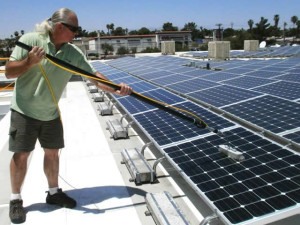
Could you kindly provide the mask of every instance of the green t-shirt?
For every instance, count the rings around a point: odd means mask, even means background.
[[[38,120],[47,121],[55,119],[59,117],[57,109],[46,81],[38,65],[36,65],[17,79],[15,85],[11,106],[11,108],[25,115]],[[90,64],[79,48],[72,44],[68,43],[64,44],[57,52],[54,45],[51,41],[49,35],[41,35],[37,33],[29,33],[22,36],[19,41],[31,46],[38,46],[44,49],[46,53],[82,69],[90,73],[95,73],[96,71]],[[41,63],[41,64],[51,85],[57,101],[59,101],[64,89],[73,74],[54,65],[44,58]],[[10,58],[10,61],[21,60],[28,56],[28,51],[16,46]]]

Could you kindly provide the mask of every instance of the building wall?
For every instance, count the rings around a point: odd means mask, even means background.
[[[136,37],[130,38],[132,37],[127,37],[113,38],[113,36],[109,38],[100,38],[100,46],[106,43],[113,46],[114,50],[114,53],[115,55],[120,47],[124,47],[130,50],[131,50],[136,47],[136,51],[139,52],[140,52],[148,47],[154,48],[156,45],[155,36],[151,37]],[[103,50],[101,48],[99,53],[104,54]]]
[[[85,39],[81,41],[81,45],[77,40],[76,44],[85,50],[85,54],[88,55],[91,53],[96,53],[100,55],[105,53],[102,48],[101,49],[102,44],[108,44],[113,46],[114,50],[113,54],[116,54],[120,47],[126,47],[130,52],[133,48],[136,49],[136,52],[140,52],[144,50],[148,47],[153,48],[161,48],[161,41],[174,41],[178,43],[182,44],[182,46],[186,45],[190,47],[192,42],[191,37],[191,32],[187,31],[171,31],[169,32],[157,32],[156,34],[148,35],[137,35],[115,36],[105,36],[94,38]]]

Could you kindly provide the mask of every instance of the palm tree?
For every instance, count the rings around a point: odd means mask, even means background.
[[[288,23],[284,22],[283,36],[283,40],[285,46],[285,33],[287,24]]]
[[[274,19],[274,24],[275,28],[278,28],[279,20],[280,18],[278,14],[274,15],[273,21]]]
[[[296,24],[297,26],[297,36],[296,36],[297,38],[299,33],[300,27],[300,20],[298,20]]]
[[[296,16],[292,16],[291,19],[292,24],[293,22],[293,26],[294,28],[298,20],[298,17]]]
[[[263,17],[261,17],[261,19],[259,23],[256,23],[257,29],[257,33],[259,38],[259,42],[260,41],[264,40],[266,36],[266,32],[270,25],[270,23],[268,23],[268,19],[266,19]]]
[[[248,22],[250,32],[251,31],[252,31],[253,26],[254,22],[251,18]]]
[[[114,24],[112,23],[108,26],[110,26],[111,33],[113,33],[114,29]]]
[[[296,33],[295,30],[295,26],[298,20],[298,17],[297,16],[293,16],[291,17],[291,21],[293,24],[293,28],[294,32],[293,33],[295,34]],[[294,37],[295,35],[293,35],[293,40],[294,42]]]
[[[278,14],[274,15],[274,19],[273,17],[274,23],[274,35],[277,36],[279,35],[279,31],[278,27],[279,21],[280,18]]]
[[[106,27],[108,30],[108,35],[110,35],[110,24],[107,24]]]

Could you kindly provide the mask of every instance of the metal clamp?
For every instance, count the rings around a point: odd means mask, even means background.
[[[141,150],[141,154],[144,156],[145,149],[151,145],[152,144],[154,143],[151,142],[149,142],[143,145]]]
[[[155,173],[156,175],[156,169],[158,164],[161,163],[165,158],[166,160],[165,156],[164,156],[160,158],[155,161],[153,165],[153,170]]]

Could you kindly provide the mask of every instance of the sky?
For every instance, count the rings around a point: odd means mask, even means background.
[[[169,22],[181,29],[188,23],[192,22],[196,23],[198,29],[201,27],[208,29],[213,29],[217,28],[216,24],[221,24],[224,29],[231,27],[235,29],[248,29],[248,22],[251,18],[255,23],[259,22],[261,17],[267,18],[269,23],[274,24],[274,15],[280,15],[279,26],[282,27],[284,22],[288,23],[288,27],[292,27],[291,17],[296,16],[300,19],[300,0],[192,0],[86,0],[82,1],[76,0],[52,0],[48,1],[34,0],[0,0],[0,39],[4,39],[13,35],[16,30],[20,33],[23,29],[25,33],[33,31],[35,24],[40,22],[49,17],[59,8],[67,8],[71,9],[77,14],[80,26],[89,32],[99,30],[103,30],[107,32],[106,25],[113,23],[115,28],[120,26],[124,29],[135,30],[145,27],[151,30],[161,30],[164,23]]]

